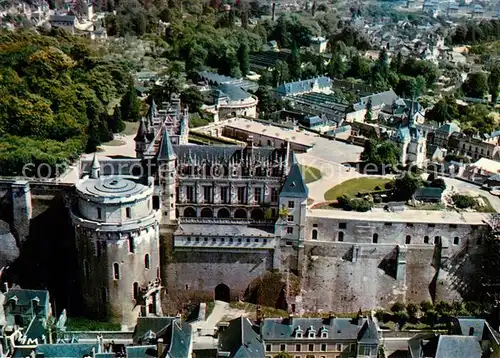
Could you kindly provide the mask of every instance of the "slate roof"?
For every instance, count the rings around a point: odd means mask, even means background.
[[[257,83],[244,79],[237,79],[232,77],[221,75],[220,74],[208,71],[201,71],[197,73],[202,79],[208,81],[212,84],[217,85],[228,84],[235,85],[245,90],[255,91],[259,87]]]
[[[274,91],[284,96],[288,95],[292,95],[309,91],[311,91],[314,85],[317,84],[320,89],[330,88],[332,84],[332,80],[330,78],[323,76],[316,78],[298,81],[286,83],[283,84],[274,89]]]
[[[147,132],[146,125],[144,119],[145,118],[141,118],[140,123],[136,136],[134,137],[134,141],[145,141],[147,137]]]
[[[353,105],[354,110],[360,110],[366,108],[366,104],[371,97],[372,107],[375,108],[379,107],[385,104],[391,104],[395,101],[399,99],[399,97],[392,89],[387,91],[373,94],[365,97],[361,97],[359,102]]]
[[[138,358],[157,357],[157,346],[155,345],[145,345],[143,346],[130,346],[126,347],[126,350],[127,358]]]
[[[169,346],[166,354],[163,358],[174,358],[189,357],[190,344],[191,338],[191,326],[187,324],[183,321],[175,320],[172,324],[168,326],[167,331],[166,338],[164,342],[169,343]]]
[[[359,338],[365,338],[367,343],[375,342],[375,335],[377,335],[375,324],[370,324],[363,330],[366,319],[362,319],[362,324],[358,326],[358,319],[342,318],[308,318],[294,317],[291,324],[288,318],[283,319],[279,318],[265,318],[261,327],[262,337],[264,341],[281,340],[296,340],[295,335],[296,330],[300,326],[304,333],[304,337],[307,337],[308,331],[311,327],[316,331],[316,338],[321,340],[321,328],[327,328],[329,340],[335,339],[350,340],[356,341]],[[375,332],[371,332],[374,328]]]
[[[316,126],[325,124],[326,120],[317,116],[307,116],[302,119],[299,119],[299,123],[309,128],[315,127]]]
[[[189,145],[176,145],[172,146],[178,158],[197,158],[198,160],[203,159],[213,159],[217,162],[226,162],[232,159],[236,162],[239,162],[244,156],[246,150],[247,149],[237,145],[214,145],[208,146],[187,144]],[[262,159],[266,158],[272,160],[276,160],[280,157],[284,159],[286,151],[281,149],[276,149],[273,147],[256,147],[252,149],[255,157],[261,157]],[[161,150],[159,155],[162,155]]]
[[[164,127],[162,136],[162,140],[158,154],[158,159],[161,160],[175,160],[177,156],[176,157],[176,153],[173,148],[168,132]]]
[[[444,190],[442,188],[434,187],[421,187],[416,190],[414,194],[414,198],[417,200],[424,199],[439,199],[439,201],[442,197],[442,194]]]
[[[249,319],[245,317],[240,317],[230,321],[229,326],[219,335],[218,348],[218,352],[229,352],[229,358],[246,358],[265,357],[264,348],[261,337],[255,332]]]
[[[358,335],[358,342],[366,344],[378,344],[379,342],[378,330],[376,325],[375,322],[371,319],[366,319]]]
[[[136,325],[134,329],[133,338],[134,343],[138,343],[140,344],[146,332],[151,331],[157,335],[161,331],[167,327],[176,317],[138,317]]]
[[[437,132],[443,133],[449,136],[453,133],[456,132],[460,132],[460,128],[457,124],[453,123],[446,123],[437,129]]]
[[[408,342],[408,347],[409,357],[414,358],[429,357],[433,357],[436,351],[438,340],[438,336],[431,334],[418,334],[412,338]]]
[[[228,96],[230,100],[235,101],[239,101],[244,100],[250,97],[251,95],[243,89],[242,88],[235,85],[229,84],[222,84],[218,86],[219,90]]]
[[[43,320],[36,317],[34,317],[31,321],[29,325],[24,333],[24,335],[26,338],[34,340],[34,339],[38,339],[38,342],[41,343],[42,341],[42,336],[46,334],[46,330],[44,324],[43,325]]]
[[[11,299],[17,298],[16,305],[25,306],[30,306],[32,300],[37,298],[40,300],[39,306],[46,306],[49,302],[49,292],[46,290],[39,290],[17,289],[10,289],[5,295],[4,305],[8,304],[8,301]]]
[[[468,318],[462,317],[464,318],[457,318],[460,329],[463,336],[470,336],[471,328],[473,329],[473,336],[477,338],[478,340],[482,340],[484,336],[484,331],[486,324],[486,320],[482,319],[472,318]]]
[[[245,236],[258,237],[263,237],[265,238],[274,237],[274,226],[261,226],[239,225],[235,225],[234,222],[229,224],[225,224],[218,222],[217,225],[209,225],[205,222],[204,224],[195,224],[181,223],[175,233],[177,235],[210,236],[247,237]],[[204,220],[210,221],[209,217]]]
[[[482,355],[482,351],[481,347],[479,343],[475,337],[463,336],[454,336],[440,335],[438,343],[435,358],[480,358]]]
[[[298,164],[293,164],[279,195],[281,196],[299,198],[308,198],[308,189],[304,182],[300,168]]]
[[[98,344],[82,344],[76,343],[74,344],[42,344],[37,346],[35,350],[38,357],[53,358],[79,358],[88,355],[92,356],[92,352],[98,349]]]
[[[116,358],[116,355],[113,353],[96,353],[95,356],[95,358]]]

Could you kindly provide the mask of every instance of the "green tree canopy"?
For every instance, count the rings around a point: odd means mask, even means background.
[[[395,190],[394,194],[397,199],[402,200],[406,200],[410,199],[417,189],[423,185],[422,180],[418,175],[409,172],[405,172],[399,177],[395,179],[394,186]]]
[[[483,98],[489,90],[488,83],[488,78],[485,72],[475,72],[469,74],[465,82],[463,83],[462,88],[464,92],[465,96],[469,97],[478,98]]]

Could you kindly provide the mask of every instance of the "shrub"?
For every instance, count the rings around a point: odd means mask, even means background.
[[[415,320],[419,317],[417,317],[419,309],[417,305],[414,303],[409,303],[407,306],[407,311],[411,320]]]
[[[374,195],[373,198],[374,203],[378,204],[382,202],[382,199],[380,195]]]
[[[369,211],[373,207],[373,203],[371,201],[363,199],[364,198],[351,198],[347,195],[343,195],[337,198],[338,204],[339,207],[347,211],[353,211],[364,212]]]
[[[431,187],[435,187],[443,189],[443,190],[446,189],[446,184],[444,180],[445,179],[439,178],[435,178],[437,179],[432,180],[430,185]]]
[[[394,188],[394,184],[391,180],[391,182],[387,182],[384,186],[384,187],[386,190],[390,190]]]
[[[426,311],[424,316],[423,319],[424,323],[425,323],[432,327],[433,326],[438,322],[438,314],[435,310],[431,309],[427,311]]]
[[[465,195],[460,194],[456,194],[452,196],[453,203],[460,209],[470,208],[476,206],[476,200],[472,197]]]
[[[405,311],[405,307],[404,303],[400,302],[397,302],[391,307],[391,311],[395,313],[403,311]]]
[[[401,329],[407,322],[408,322],[410,318],[408,313],[405,311],[399,311],[394,314],[394,319],[398,324]]]
[[[422,302],[421,301],[420,308],[424,313],[428,311],[428,310],[432,310],[434,307],[432,302],[427,300],[426,300]]]

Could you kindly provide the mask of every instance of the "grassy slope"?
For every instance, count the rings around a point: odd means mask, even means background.
[[[328,190],[325,194],[325,200],[336,200],[340,196],[345,194],[351,196],[355,196],[358,192],[362,192],[373,191],[378,185],[382,190],[385,184],[391,181],[390,179],[382,178],[362,177],[364,178],[357,178],[348,180]]]

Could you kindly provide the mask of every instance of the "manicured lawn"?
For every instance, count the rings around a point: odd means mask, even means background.
[[[316,181],[320,179],[321,179],[322,175],[321,171],[318,169],[313,167],[302,165],[300,166],[302,174],[302,175],[306,184]]]
[[[351,196],[355,196],[359,192],[366,192],[375,190],[377,186],[384,190],[384,185],[392,180],[390,179],[382,178],[362,177],[348,180],[328,190],[325,194],[325,200],[336,200],[340,196],[345,194]]]

